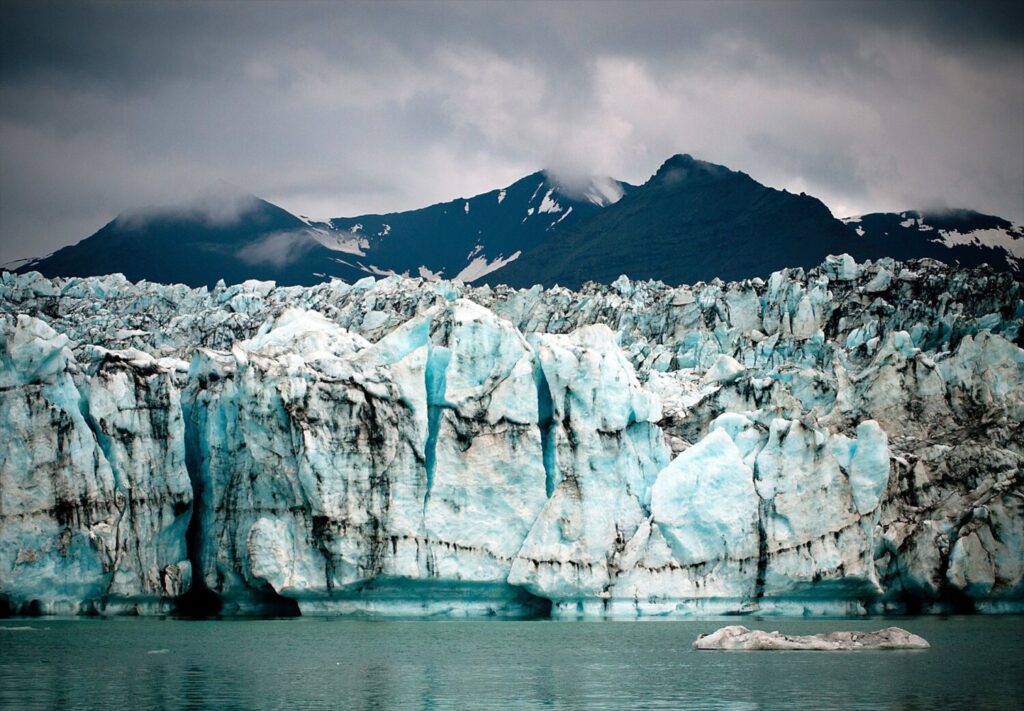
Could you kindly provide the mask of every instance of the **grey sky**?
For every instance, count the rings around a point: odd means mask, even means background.
[[[890,2],[460,3],[24,3],[3,1],[0,10],[0,262],[49,251],[87,236],[124,209],[174,201],[225,181],[300,214],[331,216],[408,209],[501,186],[545,166],[568,178],[595,172],[641,183],[672,153],[685,152],[747,172],[763,183],[818,195],[838,215],[943,205],[970,207],[1024,222],[1024,19],[1020,3]]]

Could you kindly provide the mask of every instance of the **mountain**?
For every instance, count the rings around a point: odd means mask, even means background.
[[[200,201],[123,214],[83,241],[17,267],[18,272],[38,271],[47,276],[86,276],[120,272],[131,279],[213,286],[220,278],[232,284],[249,279],[273,280],[282,285],[307,285],[335,278],[351,282],[369,276],[399,275],[526,287],[536,284],[578,287],[585,281],[611,282],[622,273],[633,279],[659,279],[671,284],[764,276],[786,266],[813,267],[830,254],[849,253],[857,259],[928,257],[963,267],[987,263],[1003,271],[1020,271],[1024,263],[1024,228],[1001,218],[966,210],[878,213],[838,221],[818,198],[764,186],[746,174],[683,154],[669,159],[639,188],[611,178],[596,178],[570,188],[544,172],[533,173],[504,188],[411,211],[317,220],[294,215],[258,197],[213,191]]]
[[[578,190],[568,190],[543,172],[536,172],[508,186],[466,199],[462,198],[407,212],[333,219],[323,222],[309,221],[322,244],[350,256],[336,255],[340,261],[364,272],[379,275],[395,273],[432,278],[461,279],[468,282],[495,271],[548,241],[554,234],[566,231],[632,190],[632,186],[609,178],[592,179]]]
[[[975,266],[986,263],[1002,271],[1020,271],[1024,264],[1024,228],[1002,218],[963,209],[927,212],[877,213],[838,221],[818,199],[764,186],[744,173],[686,155],[675,155],[663,164],[650,180],[554,241],[549,241],[483,281],[525,287],[537,283],[578,288],[584,281],[610,282],[622,273],[633,279],[659,279],[670,284],[764,276],[787,265],[810,268],[830,254],[848,253],[859,260],[891,257],[899,259],[932,258],[952,265]]]
[[[540,171],[501,189],[408,212],[320,220],[303,219],[253,195],[225,194],[219,190],[199,201],[123,214],[83,241],[17,267],[18,272],[38,271],[47,276],[89,276],[120,272],[130,279],[213,286],[220,278],[231,284],[250,279],[273,280],[281,284],[309,285],[335,277],[351,282],[367,276],[403,275],[472,280],[497,269],[610,204],[631,190],[633,186],[610,179],[594,179],[572,191]]]
[[[549,242],[524,256],[488,280],[518,286],[561,284],[575,289],[588,280],[609,283],[622,273],[633,279],[658,279],[674,284],[721,278],[726,280],[766,275],[787,265],[809,267],[821,262],[826,255],[850,252],[851,230],[833,217],[826,206],[814,197],[768,188],[743,173],[685,155],[676,155],[666,161],[649,181],[556,241]]]
[[[1002,271],[1021,271],[1024,267],[1024,227],[999,217],[964,209],[936,211],[909,211],[898,213],[873,213],[842,220],[860,237],[868,242],[873,253],[883,253],[898,259],[929,257],[950,264],[971,267],[986,263]]]
[[[184,283],[191,286],[212,285],[221,279],[231,283],[254,279],[272,279],[284,284],[313,284],[324,280],[326,274],[334,274],[331,259],[333,252],[317,243],[308,225],[283,209],[251,195],[218,195],[206,200],[121,214],[87,239],[20,267],[19,272],[38,271],[47,276],[89,276],[120,272],[133,281],[142,280],[165,283]]]

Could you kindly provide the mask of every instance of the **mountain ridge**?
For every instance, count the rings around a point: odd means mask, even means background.
[[[1006,219],[969,210],[909,211],[837,219],[818,198],[765,186],[746,173],[684,154],[670,156],[643,185],[635,186],[610,178],[596,178],[568,189],[548,171],[533,172],[507,186],[413,210],[316,220],[296,215],[254,195],[217,191],[198,202],[123,212],[91,236],[48,255],[16,265],[13,272],[39,271],[47,276],[90,276],[119,272],[132,279],[213,286],[218,281],[272,280],[282,284],[309,285],[335,278],[351,282],[369,276],[399,275],[490,284],[579,286],[586,281],[611,282],[620,275],[676,283],[764,276],[784,266],[813,266],[830,254],[848,253],[859,260],[889,257],[904,259],[927,257],[968,267],[987,262],[1000,270],[1019,272],[1024,264],[1024,229]]]
[[[844,253],[849,230],[831,215],[827,207],[815,198],[766,187],[746,174],[681,153],[666,160],[649,181],[558,242],[536,250],[505,269],[496,279],[514,286],[529,286],[531,281],[577,288],[586,280],[609,282],[622,273],[633,279],[658,279],[671,283],[687,283],[719,277],[725,280],[766,275],[782,266],[812,266],[828,254]],[[620,258],[612,262],[601,257],[616,245]],[[728,260],[723,260],[718,250],[727,245],[732,251]],[[771,253],[756,247],[767,240],[772,242]]]

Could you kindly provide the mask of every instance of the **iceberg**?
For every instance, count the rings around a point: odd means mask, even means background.
[[[856,615],[886,612],[1021,611],[1024,607],[1024,329],[1024,282],[988,268],[953,269],[932,261],[857,263],[843,254],[814,269],[781,270],[766,279],[673,286],[620,278],[610,285],[524,290],[396,277],[293,287],[253,281],[210,289],[126,281],[121,275],[50,280],[33,273],[0,278],[0,612],[58,614],[273,614],[336,614],[632,617],[707,614]]]
[[[930,645],[925,639],[899,627],[889,627],[873,632],[842,631],[815,635],[787,635],[774,631],[751,630],[738,625],[724,627],[712,633],[700,636],[693,644],[693,648],[698,650],[817,651],[847,651],[869,649],[888,650],[928,649]]]

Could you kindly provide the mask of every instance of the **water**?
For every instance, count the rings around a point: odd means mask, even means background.
[[[966,617],[889,620],[743,620],[747,626],[804,634],[841,629],[875,629],[896,623],[929,639],[933,648],[924,651],[798,652],[696,652],[689,647],[698,634],[737,620],[633,622],[389,621],[350,619],[187,621],[143,619],[85,620],[0,620],[0,707],[13,709],[138,708],[553,709],[770,709],[855,709],[1021,708],[1024,690],[1024,617]]]

